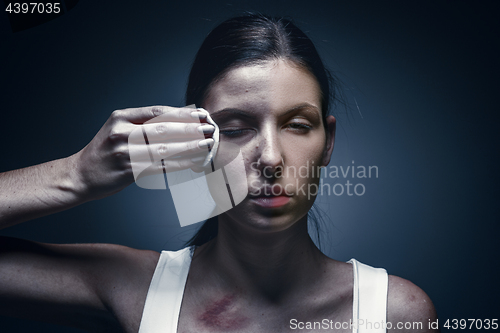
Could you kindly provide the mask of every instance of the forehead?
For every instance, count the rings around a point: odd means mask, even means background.
[[[316,79],[309,71],[293,63],[282,60],[277,60],[254,65],[239,67],[231,70],[221,79],[214,84],[210,90],[204,106],[210,113],[228,107],[239,108],[247,110],[285,110],[299,104],[308,103],[321,109],[320,100],[321,93]]]

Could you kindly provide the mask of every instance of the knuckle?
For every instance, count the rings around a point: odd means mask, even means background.
[[[111,118],[116,119],[121,119],[123,116],[124,110],[116,110],[112,112],[111,117]]]
[[[125,134],[119,130],[115,128],[113,129],[111,129],[108,135],[109,140],[113,141],[113,142],[121,140],[123,137],[124,139]]]
[[[123,152],[119,151],[114,151],[112,155],[116,158],[119,159],[123,158],[125,154]]]
[[[160,156],[166,156],[168,152],[168,148],[167,145],[163,144],[159,146],[157,151]]]
[[[155,106],[151,108],[151,112],[154,117],[156,117],[162,115],[164,113],[163,108],[162,106]]]
[[[161,135],[166,134],[167,132],[167,125],[165,124],[160,124],[156,125],[156,132]]]
[[[117,149],[112,153],[115,158],[128,158],[128,148],[125,144],[124,146],[122,146]]]

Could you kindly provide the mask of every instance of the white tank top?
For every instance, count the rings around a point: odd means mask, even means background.
[[[162,251],[149,288],[138,333],[177,333],[177,328],[181,305],[194,247],[188,247],[178,251]],[[354,284],[353,295],[353,318],[352,333],[385,333],[388,281],[388,276],[386,270],[381,268],[374,268],[352,259],[347,262],[353,265]]]

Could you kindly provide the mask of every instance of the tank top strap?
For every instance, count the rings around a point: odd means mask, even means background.
[[[364,264],[354,259],[347,262],[353,265],[354,284],[353,289],[353,333],[363,333],[367,332],[374,333],[386,333],[387,307],[388,283],[388,275],[385,269],[381,268],[374,268]]]
[[[162,251],[158,262],[148,291],[140,325],[139,333],[176,333],[183,296],[192,257],[193,247],[189,247],[176,251]]]

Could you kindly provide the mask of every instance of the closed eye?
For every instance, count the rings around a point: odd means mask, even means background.
[[[314,127],[307,124],[296,122],[294,123],[292,123],[288,124],[289,128],[290,128],[294,131],[307,132],[312,129]]]
[[[244,129],[236,129],[232,130],[228,129],[229,130],[220,130],[220,134],[221,134],[229,138],[236,138],[244,135],[245,134],[247,133],[244,133],[250,130]]]
[[[227,129],[225,130],[220,130],[220,134],[226,137],[231,138],[235,138],[240,137],[246,135],[248,131],[251,131],[251,129]],[[313,126],[306,124],[298,122],[294,122],[296,123],[291,123],[287,125],[292,131],[300,133],[306,133],[310,130],[313,129]]]

